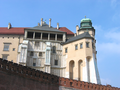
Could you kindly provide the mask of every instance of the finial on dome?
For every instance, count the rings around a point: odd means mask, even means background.
[[[46,20],[45,18],[45,22],[46,24]]]

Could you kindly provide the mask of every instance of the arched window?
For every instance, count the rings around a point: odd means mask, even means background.
[[[56,46],[53,46],[53,53],[56,53]]]
[[[80,80],[81,82],[82,78],[82,60],[79,60],[78,63],[78,80]]]
[[[74,61],[73,60],[69,62],[69,78],[72,79],[73,79],[74,75]]]

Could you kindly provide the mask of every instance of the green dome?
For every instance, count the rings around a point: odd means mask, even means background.
[[[90,22],[92,21],[88,18],[85,18],[81,20],[81,24],[83,22]]]
[[[92,28],[92,23],[90,19],[88,18],[84,18],[83,20],[82,18],[80,25],[80,29],[87,29]]]

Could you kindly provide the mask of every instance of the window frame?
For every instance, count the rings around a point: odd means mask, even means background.
[[[83,47],[83,43],[80,43],[80,49],[84,48]],[[81,46],[82,44],[82,48]]]
[[[41,57],[43,55],[42,52],[39,52],[39,56]],[[41,53],[41,54],[40,55],[40,53]]]
[[[91,47],[89,46],[90,42],[86,42],[86,48],[87,48]],[[87,46],[87,44],[88,44],[88,45]]]
[[[32,50],[30,53],[30,56],[34,56],[34,52]],[[31,53],[32,53],[32,54],[31,55]]]
[[[54,65],[58,66],[56,65],[58,65],[58,60],[56,58],[54,61]]]
[[[10,45],[12,43],[4,43],[4,46],[3,51],[9,51]],[[7,46],[7,50],[6,48]]]
[[[75,50],[78,50],[78,44],[75,44]],[[76,47],[77,45],[77,49]]]
[[[56,46],[53,46],[52,51],[52,53],[56,53]],[[55,47],[55,48],[54,49],[54,47]]]
[[[65,48],[65,53],[68,53],[68,47]]]
[[[13,48],[13,51],[15,51],[15,48]]]

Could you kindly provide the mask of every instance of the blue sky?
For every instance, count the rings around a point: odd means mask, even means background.
[[[57,23],[59,23],[60,27],[66,27],[75,33],[76,29],[76,25],[80,25],[80,21],[86,16],[86,17],[91,19],[93,24],[93,26],[96,30],[96,38],[97,44],[96,42],[97,54],[98,68],[102,84],[106,85],[106,83],[111,85],[115,87],[120,87],[120,82],[119,84],[120,78],[120,70],[119,72],[120,66],[119,68],[120,62],[120,0],[0,0],[0,27],[7,27],[7,26],[9,22],[11,23],[13,27],[33,27],[37,25],[41,18],[46,19],[46,23],[49,23],[49,18],[51,18],[52,19],[51,24],[53,27],[57,27]]]

